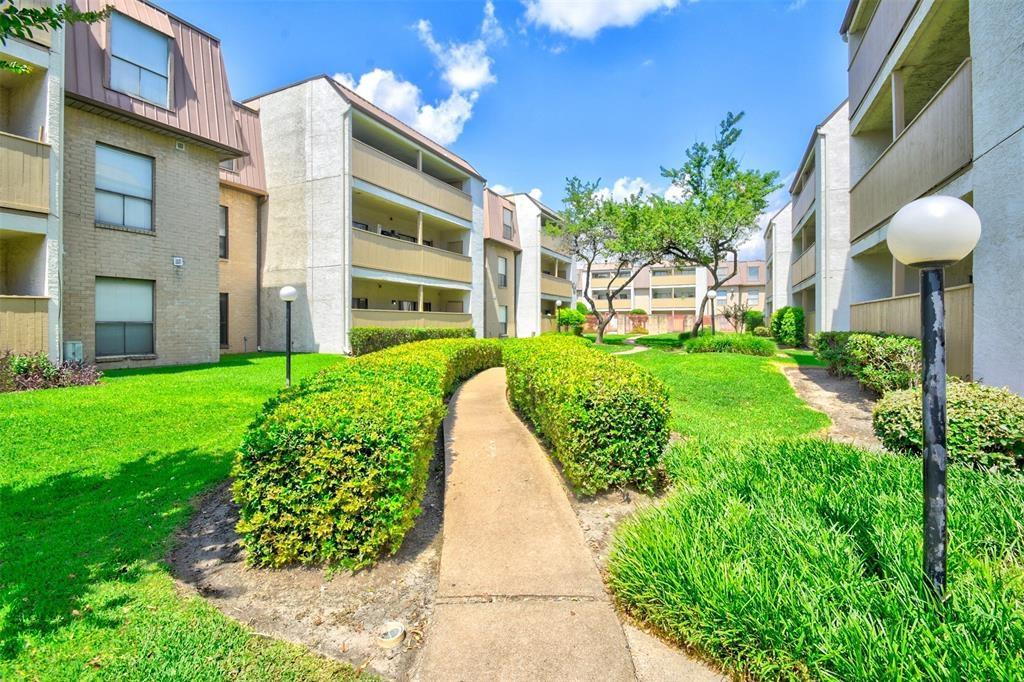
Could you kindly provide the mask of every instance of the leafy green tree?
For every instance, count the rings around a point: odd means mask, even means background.
[[[660,217],[659,231],[667,241],[666,253],[677,260],[701,266],[709,272],[713,289],[717,290],[737,274],[739,247],[757,231],[757,220],[767,207],[769,195],[781,186],[778,172],[743,168],[732,151],[742,132],[737,126],[745,114],[729,112],[720,124],[719,132],[712,143],[697,142],[687,150],[685,162],[678,168],[662,168],[661,172],[679,192],[682,200],[676,201],[654,197],[653,202]],[[694,336],[699,332],[707,302],[706,297],[700,301],[700,307],[693,329]],[[722,263],[728,264],[721,274],[719,268]]]
[[[8,38],[32,39],[36,31],[56,30],[65,25],[79,22],[92,23],[105,19],[112,10],[112,6],[107,6],[101,11],[80,12],[65,4],[39,7],[15,4],[12,0],[0,0],[0,45],[6,45]],[[31,69],[28,65],[19,62],[0,59],[0,70],[23,74],[30,73]]]
[[[576,177],[567,178],[560,221],[549,226],[548,233],[561,238],[584,271],[583,297],[597,322],[596,343],[603,343],[605,330],[617,313],[614,308],[615,298],[630,285],[642,268],[660,261],[664,253],[664,246],[652,202],[642,194],[634,195],[619,203],[598,192],[599,181],[585,182]],[[602,307],[591,295],[591,282],[595,263],[614,266],[613,275],[601,291]]]

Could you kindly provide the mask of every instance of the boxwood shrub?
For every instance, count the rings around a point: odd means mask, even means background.
[[[592,348],[588,341],[575,337],[554,335],[507,341],[503,347],[510,404],[526,418],[549,444],[552,454],[562,465],[566,477],[581,493],[590,494],[615,486],[632,483],[645,490],[652,490],[660,480],[662,456],[669,437],[668,393],[665,385],[639,365],[614,357]]]
[[[995,388],[976,383],[951,380],[947,386],[947,442],[950,460],[990,471],[1010,472],[1024,470],[1024,398],[1002,388]],[[894,452],[920,457],[923,446],[920,388],[890,392],[877,403],[873,415],[874,431],[886,448]]]
[[[501,346],[494,340],[450,339],[407,344],[340,363],[269,400],[245,436],[234,467],[234,497],[241,510],[237,528],[253,565],[274,567],[294,563],[325,563],[352,570],[372,564],[379,556],[396,551],[418,515],[438,430],[446,411],[445,400],[458,381],[501,362]]]
[[[774,356],[778,349],[772,340],[750,334],[716,334],[714,335],[703,335],[685,340],[685,347],[688,353],[733,353],[762,356]]]
[[[922,355],[920,341],[916,338],[900,336],[857,333],[849,336],[846,341],[845,352],[848,356],[848,362],[853,369],[853,374],[864,387],[880,395],[892,390],[906,389],[916,385],[920,382]]]
[[[359,356],[377,351],[400,344],[432,339],[453,338],[472,338],[476,335],[473,329],[465,328],[419,328],[415,327],[403,328],[368,327],[354,327],[350,332],[350,341],[353,355]]]
[[[770,322],[771,333],[776,342],[781,345],[794,346],[803,346],[805,338],[805,316],[802,308],[793,306],[785,306],[774,312]]]

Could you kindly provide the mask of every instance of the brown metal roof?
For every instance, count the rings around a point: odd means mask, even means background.
[[[184,135],[222,150],[225,158],[231,158],[242,151],[219,40],[157,7],[141,0],[73,0],[72,6],[78,11],[97,11],[110,4],[119,12],[171,37],[172,64],[171,68],[172,88],[170,107],[166,109],[107,87],[107,63],[108,21],[91,24],[75,23],[66,29],[66,54],[65,87],[69,97],[171,132]]]
[[[245,155],[235,160],[234,171],[220,167],[220,182],[261,194],[267,194],[265,175],[265,170],[259,113],[237,102],[233,103],[234,115]]]

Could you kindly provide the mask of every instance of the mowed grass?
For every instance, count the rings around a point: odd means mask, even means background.
[[[809,349],[786,348],[780,349],[780,353],[786,356],[785,358],[780,357],[779,360],[786,364],[795,364],[799,366],[826,367],[826,364],[815,356],[813,351]]]
[[[722,353],[690,354],[654,349],[621,357],[645,367],[666,383],[670,392],[671,430],[685,437],[700,437],[742,440],[760,436],[784,436],[808,434],[826,427],[831,423],[827,416],[810,408],[796,395],[788,381],[773,363],[774,358]]]
[[[114,679],[352,679],[352,668],[314,656],[299,647],[255,636],[196,597],[180,596],[163,562],[174,533],[191,515],[190,500],[228,477],[236,446],[262,403],[283,385],[284,356],[232,356],[217,364],[110,372],[99,386],[0,395],[0,679],[77,679],[95,677]],[[300,355],[293,358],[293,380],[339,361],[338,356]]]

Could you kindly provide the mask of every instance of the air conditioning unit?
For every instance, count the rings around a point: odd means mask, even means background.
[[[63,345],[63,358],[65,361],[80,362],[84,359],[83,349],[83,345],[81,341],[65,341]]]

